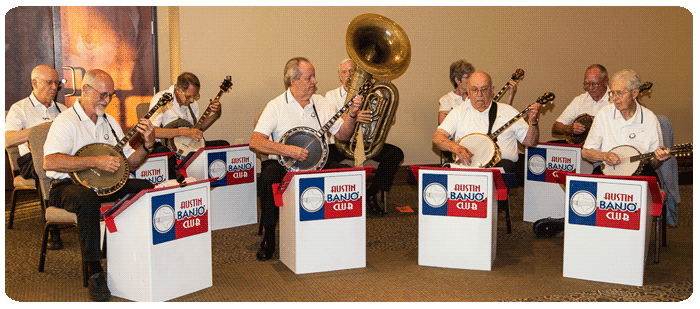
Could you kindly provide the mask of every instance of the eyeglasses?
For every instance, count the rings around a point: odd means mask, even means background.
[[[483,94],[488,93],[486,92],[490,90],[490,87],[485,87],[479,88],[473,87],[475,88],[469,88],[468,90],[469,92],[473,92],[475,94]]]
[[[90,85],[88,84],[84,84],[89,87],[100,95],[100,99],[103,100],[108,98],[111,100],[116,94],[116,92],[109,93],[107,92],[101,92],[96,89]]]
[[[57,87],[61,87],[61,86],[64,82],[64,80],[47,80],[39,78],[35,78],[35,79],[40,80],[47,86],[49,86],[52,84],[53,84]]]
[[[583,83],[584,87],[591,88],[600,86],[604,84],[604,81],[596,82],[586,82],[584,81]]]
[[[197,94],[189,96],[185,96],[185,101],[196,101],[200,99],[200,95],[198,92]],[[178,91],[179,92],[184,96],[185,94],[183,90],[179,88],[176,88]]]
[[[608,92],[609,98],[611,99],[615,97],[620,97],[624,95],[626,93],[630,92],[629,90],[619,91],[612,91],[612,90]]]

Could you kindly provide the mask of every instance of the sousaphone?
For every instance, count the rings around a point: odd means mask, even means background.
[[[355,63],[357,67],[349,83],[347,96],[343,107],[323,127],[320,132],[308,127],[299,127],[291,129],[282,136],[280,143],[297,146],[309,150],[309,155],[304,162],[299,162],[293,158],[280,156],[278,161],[288,171],[311,170],[323,168],[328,157],[327,142],[323,137],[327,131],[344,112],[350,107],[355,96],[369,93],[373,86],[373,79],[394,79],[402,75],[406,70],[410,62],[411,52],[410,42],[405,32],[399,25],[389,18],[377,14],[367,13],[358,16],[351,21],[346,32],[346,47],[349,56]]]

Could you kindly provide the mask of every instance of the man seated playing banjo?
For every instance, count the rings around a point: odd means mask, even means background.
[[[636,100],[641,82],[639,77],[633,70],[623,70],[615,74],[610,81],[609,96],[612,103],[599,110],[594,120],[582,150],[582,158],[593,163],[604,162],[610,166],[616,166],[622,162],[618,154],[609,151],[617,146],[626,145],[631,146],[641,153],[654,152],[654,158],[650,161],[650,165],[644,165],[641,175],[650,176],[657,176],[654,169],[670,157],[670,152],[663,147],[663,139],[659,123],[656,116],[652,111],[641,105]],[[600,165],[594,169],[593,174],[601,174],[602,170]]]
[[[305,161],[309,155],[309,150],[297,146],[278,143],[281,138],[287,131],[296,127],[303,126],[318,130],[334,116],[334,112],[325,104],[323,96],[315,94],[317,82],[313,65],[306,58],[298,57],[288,61],[284,69],[284,82],[287,90],[282,94],[268,103],[260,117],[249,142],[250,149],[257,153],[271,155],[270,159],[261,163],[261,173],[258,179],[258,193],[260,197],[261,211],[261,222],[264,228],[264,233],[260,248],[256,255],[258,260],[269,260],[275,252],[275,230],[279,216],[279,210],[275,205],[272,184],[281,182],[286,174],[286,170],[275,158],[280,155],[301,161]],[[362,103],[362,96],[356,96],[350,108],[348,120],[338,119],[329,130],[337,138],[344,141],[348,140],[352,135],[358,111]],[[347,167],[328,159],[324,168],[334,168]]]
[[[114,172],[120,168],[121,161],[119,157],[104,155],[85,157],[75,156],[76,152],[84,146],[95,143],[116,145],[124,136],[119,123],[111,116],[105,113],[106,108],[114,96],[114,83],[109,74],[101,70],[96,69],[87,72],[84,76],[81,95],[71,107],[56,117],[50,128],[44,147],[44,168],[48,177],[53,179],[49,194],[49,203],[77,214],[80,241],[84,250],[84,260],[88,263],[89,285],[89,296],[96,301],[107,301],[111,296],[101,264],[100,239],[100,202],[114,201],[129,193],[135,193],[153,186],[148,180],[129,179],[120,190],[112,194],[100,197],[94,190],[72,182],[68,173],[92,169]],[[137,131],[143,135],[144,143],[135,150],[127,144],[123,147],[123,153],[126,157],[130,168],[134,170],[144,161],[152,150],[155,142],[153,127],[148,119],[140,119],[137,125]]]
[[[494,88],[489,75],[482,71],[477,71],[470,76],[467,83],[469,104],[463,104],[451,111],[433,134],[433,143],[442,150],[449,151],[455,154],[460,162],[472,163],[473,149],[469,149],[451,140],[449,136],[454,136],[457,141],[467,135],[474,133],[489,134],[499,128],[512,119],[519,113],[516,109],[507,104],[492,101]],[[540,103],[534,103],[527,114],[529,124],[520,119],[498,136],[496,144],[500,147],[502,159],[495,167],[503,167],[505,172],[514,173],[516,169],[515,163],[518,159],[517,141],[521,143],[526,147],[533,147],[537,145],[539,140],[538,114]],[[489,129],[490,123],[489,115],[492,108],[496,108],[495,117],[491,125],[492,130]],[[477,147],[482,145],[473,145]]]

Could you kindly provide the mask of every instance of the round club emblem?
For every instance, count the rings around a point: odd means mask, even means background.
[[[431,183],[425,187],[423,194],[423,198],[426,203],[431,207],[438,208],[445,204],[447,197],[447,190],[441,184],[437,183]]]
[[[167,233],[174,225],[175,220],[174,211],[170,205],[165,204],[158,207],[153,216],[153,228],[160,233]]]
[[[305,190],[302,194],[300,198],[300,204],[306,211],[311,212],[315,212],[319,210],[323,206],[324,202],[324,198],[323,193],[319,188],[315,187],[310,187]]]
[[[545,170],[546,165],[545,163],[545,159],[540,155],[534,155],[529,158],[528,163],[528,168],[531,173],[537,175],[541,175]]]
[[[210,177],[214,177],[218,179],[222,179],[226,174],[226,165],[224,161],[220,159],[217,159],[210,163],[209,170]]]
[[[582,190],[573,194],[570,200],[570,208],[578,215],[584,217],[591,215],[595,211],[596,207],[596,198],[589,191]]]

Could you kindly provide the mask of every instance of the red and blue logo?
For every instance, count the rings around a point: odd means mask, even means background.
[[[527,180],[554,183],[558,183],[557,179],[560,177],[560,172],[570,172],[574,173],[577,171],[576,166],[577,155],[575,151],[571,150],[566,150],[542,148],[528,148],[528,157],[526,161],[527,167]]]
[[[361,217],[364,189],[361,185],[363,179],[359,176],[333,176],[327,177],[305,178],[299,179],[299,203],[300,221],[307,221],[354,217]]]
[[[197,192],[202,190],[196,188],[194,192],[185,191],[183,192],[166,194],[152,197],[151,201],[152,211],[153,244],[155,245],[173,240],[182,238],[206,232],[208,231],[208,206],[206,202],[206,191],[202,192]]]
[[[210,178],[216,178],[218,179],[211,183],[211,188],[222,186],[233,185],[247,183],[253,183],[255,174],[255,158],[247,155],[243,155],[228,151],[222,151],[220,152],[212,152],[208,153],[208,174]]]
[[[488,202],[489,202],[486,194],[486,181],[478,181],[483,177],[477,176],[462,176],[439,174],[431,174],[423,173],[422,204],[422,211],[423,215],[449,216],[461,217],[482,218],[487,218]]]
[[[570,184],[569,203],[569,224],[575,224],[624,229],[639,230],[641,209],[640,208],[641,187],[634,185],[630,185],[611,183],[603,183],[571,180]]]

